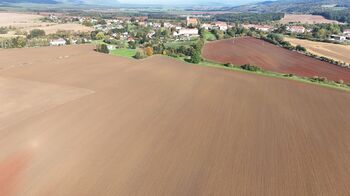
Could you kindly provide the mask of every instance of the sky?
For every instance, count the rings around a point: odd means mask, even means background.
[[[260,1],[258,0],[120,0],[118,1],[122,3],[135,4],[162,4],[166,5],[175,4],[199,4],[197,5],[203,4],[207,4],[211,3],[215,5],[216,4],[220,5],[219,4],[238,5],[245,4]]]

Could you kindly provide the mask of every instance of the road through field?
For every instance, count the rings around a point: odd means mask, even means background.
[[[307,77],[315,77],[313,76],[325,77],[330,80],[337,81],[342,80],[350,84],[350,69],[344,68],[315,59],[296,52],[285,49],[264,41],[250,37],[245,37],[243,38],[228,39],[216,41],[205,44],[202,54],[204,58],[213,61],[223,63],[232,63],[236,65],[251,64],[258,66],[266,70],[270,71]]]
[[[0,72],[0,78],[13,88],[0,87],[0,105],[11,103],[18,106],[18,112],[12,113],[15,117],[24,111],[27,118],[21,118],[9,124],[0,120],[0,196],[111,195],[247,195],[286,196],[335,195],[346,196],[350,194],[350,93],[292,81],[187,64],[167,57],[156,56],[143,60],[137,60],[115,57],[94,52],[91,46],[79,46],[0,50],[0,67],[8,67]],[[26,97],[17,99],[14,92]],[[0,113],[11,112],[1,108]],[[44,107],[39,113],[37,107]],[[26,89],[35,88],[34,92]],[[2,62],[13,66],[9,67]]]

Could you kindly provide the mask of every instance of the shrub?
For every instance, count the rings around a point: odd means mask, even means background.
[[[191,55],[191,59],[188,61],[191,63],[197,64],[200,63],[201,59],[200,54],[198,51],[196,51]]]
[[[230,67],[231,68],[235,66],[231,63],[225,63],[224,66],[226,67]]]
[[[7,34],[8,33],[8,29],[5,27],[0,27],[0,34]]]
[[[296,48],[297,51],[306,52],[307,51],[306,48],[300,45],[297,45]]]
[[[136,59],[142,59],[147,57],[147,56],[144,50],[143,49],[139,49],[136,53],[134,57]]]
[[[311,78],[311,81],[316,82],[327,82],[328,81],[326,77],[313,76],[315,77]]]
[[[243,64],[245,65],[241,65],[240,67],[245,70],[250,71],[255,71],[253,72],[262,71],[262,69],[256,66],[249,64]]]
[[[152,56],[153,54],[153,48],[151,47],[147,47],[145,50],[145,51],[147,55],[148,56]]]
[[[344,81],[342,80],[338,80],[340,81],[335,82],[342,85],[343,83],[344,85]]]
[[[108,54],[109,52],[109,50],[106,44],[100,44],[96,46],[96,51],[103,53],[104,53]]]
[[[103,40],[105,37],[104,33],[102,32],[100,32],[96,34],[96,39],[99,40]]]
[[[28,38],[34,38],[41,37],[45,36],[45,31],[40,29],[34,29],[32,30],[31,30],[28,36]]]
[[[287,77],[293,77],[295,75],[291,74],[285,74],[282,76]]]

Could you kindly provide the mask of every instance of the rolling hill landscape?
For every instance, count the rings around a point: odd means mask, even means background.
[[[152,196],[159,195],[164,196],[350,196],[350,21],[349,0],[326,0],[228,1],[214,2],[206,0],[168,2],[164,0],[0,0],[0,196]]]

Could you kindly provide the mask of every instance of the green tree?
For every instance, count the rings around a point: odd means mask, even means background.
[[[139,49],[139,51],[138,49],[134,57],[136,59],[142,59],[147,57],[147,55],[143,49]]]
[[[93,26],[92,22],[88,20],[84,20],[82,24],[82,25],[90,27]]]
[[[41,37],[45,36],[45,31],[40,29],[35,29],[31,30],[28,36],[28,38],[32,39],[33,38]]]
[[[103,40],[105,37],[104,33],[102,32],[100,32],[96,34],[96,39],[99,40]]]
[[[4,27],[0,27],[0,34],[7,34],[8,32],[8,28]]]
[[[108,54],[109,52],[109,50],[106,44],[99,44],[98,46],[97,44],[96,50],[99,52]]]
[[[14,37],[14,41],[16,46],[17,47],[21,48],[26,46],[26,45],[27,40],[23,37],[19,36],[15,38]]]
[[[192,55],[190,61],[189,62],[196,64],[200,63],[201,61],[200,53],[197,51],[195,51]]]
[[[297,51],[306,52],[307,51],[306,48],[300,45],[297,45],[296,48]]]

